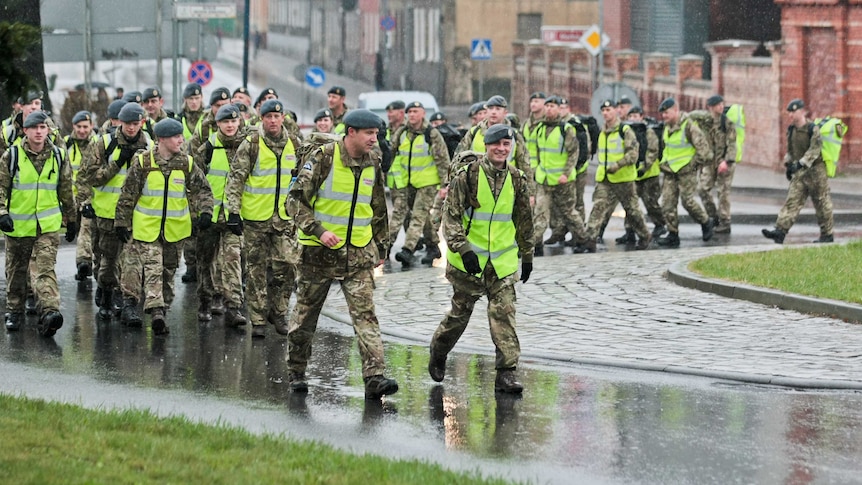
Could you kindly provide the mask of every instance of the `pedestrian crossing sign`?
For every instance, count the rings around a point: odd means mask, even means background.
[[[490,60],[492,57],[492,48],[491,39],[472,39],[471,46],[471,60]]]

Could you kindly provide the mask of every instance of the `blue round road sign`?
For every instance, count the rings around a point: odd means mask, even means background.
[[[211,65],[206,60],[198,60],[191,64],[188,74],[188,81],[196,83],[202,86],[207,85],[213,79],[213,70]]]
[[[390,15],[388,15],[383,17],[380,21],[381,28],[385,31],[391,31],[395,29],[396,23],[395,19]]]
[[[316,88],[321,86],[324,84],[326,77],[323,68],[316,66],[310,66],[305,73],[305,79],[308,85]]]

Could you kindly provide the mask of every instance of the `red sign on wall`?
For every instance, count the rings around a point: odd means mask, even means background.
[[[560,42],[569,43],[579,43],[581,37],[591,26],[541,26],[542,43]]]

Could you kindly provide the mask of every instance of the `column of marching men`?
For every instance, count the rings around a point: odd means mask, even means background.
[[[159,88],[127,93],[108,107],[108,119],[97,129],[91,112],[78,112],[65,139],[41,106],[41,93],[32,92],[18,99],[12,117],[3,121],[0,166],[0,229],[6,234],[6,331],[19,331],[29,313],[38,315],[38,333],[49,338],[63,325],[55,267],[61,229],[70,243],[77,236],[76,279],[83,283],[95,277],[98,320],[142,328],[147,319],[154,335],[169,334],[167,314],[173,299],[175,273],[183,256],[187,267],[182,282],[197,282],[198,322],[205,323],[222,314],[226,327],[249,327],[252,338],[265,338],[269,326],[288,338],[290,390],[307,392],[306,371],[318,318],[333,280],[341,285],[359,343],[366,397],[375,399],[398,391],[398,383],[384,376],[383,344],[373,302],[373,269],[393,259],[408,268],[446,257],[446,276],[453,286],[452,305],[431,339],[429,373],[436,382],[444,380],[446,359],[466,327],[477,299],[487,296],[490,328],[496,351],[496,391],[520,393],[523,387],[515,378],[520,349],[515,327],[515,282],[528,282],[534,256],[544,256],[544,246],[566,244],[576,253],[595,253],[617,204],[625,210],[625,233],[615,241],[639,249],[680,246],[677,207],[680,203],[700,226],[703,241],[731,230],[729,192],[735,165],[741,161],[742,142],[734,121],[745,122],[726,110],[721,95],[709,97],[706,110],[684,113],[672,97],[657,106],[662,122],[645,117],[643,108],[626,97],[601,101],[601,120],[571,113],[566,98],[533,93],[523,124],[508,109],[507,100],[498,94],[469,108],[470,127],[452,125],[443,112],[428,114],[420,101],[394,99],[386,108],[386,122],[367,110],[347,108],[343,87],[330,88],[327,107],[314,114],[315,131],[304,138],[295,119],[272,88],[264,89],[254,101],[246,88],[215,88],[205,101],[201,87],[190,83],[184,90],[182,111],[166,113]],[[832,242],[832,216],[820,132],[809,127],[802,99],[788,104],[788,198],[774,230],[763,229],[764,236],[781,243],[808,195],[813,197],[821,227],[819,242]],[[591,172],[594,182],[592,210],[586,214],[584,198]],[[398,252],[391,248],[402,228],[406,235]],[[385,189],[390,193],[393,209],[387,213]],[[297,301],[291,313],[287,304],[294,293]]]

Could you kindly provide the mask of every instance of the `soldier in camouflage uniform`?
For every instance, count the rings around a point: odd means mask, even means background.
[[[519,394],[524,388],[516,379],[515,371],[520,357],[520,347],[515,328],[515,282],[519,279],[517,273],[519,256],[521,260],[520,282],[527,283],[532,270],[534,228],[530,201],[529,178],[506,162],[515,143],[515,130],[508,125],[495,124],[484,133],[486,154],[480,159],[458,170],[450,185],[450,192],[444,205],[443,225],[445,237],[448,246],[446,276],[453,286],[451,308],[438,326],[432,338],[430,348],[429,373],[437,383],[444,379],[447,356],[465,330],[477,300],[483,296],[488,298],[488,314],[491,335],[496,349],[496,370],[495,391]]]
[[[176,118],[183,124],[184,130],[183,135],[187,141],[191,139],[195,133],[200,127],[204,117],[205,112],[203,104],[203,99],[201,87],[196,83],[188,83],[183,90],[183,103],[181,111]]]
[[[285,108],[283,125],[291,137],[301,142],[303,141],[303,136],[296,121],[296,114]],[[258,97],[254,106],[259,115],[262,104],[271,99],[280,99],[274,88],[265,88]],[[261,123],[261,117],[256,114],[248,119],[247,126],[254,127]]]
[[[312,351],[312,343],[319,315],[333,282],[337,280],[346,299],[357,339],[362,368],[366,399],[376,399],[398,391],[397,381],[385,377],[384,350],[373,299],[373,268],[382,264],[389,242],[384,183],[379,156],[375,150],[380,119],[370,111],[358,108],[345,115],[346,133],[342,141],[327,144],[312,152],[305,160],[291,189],[287,212],[296,220],[302,249],[296,305],[290,317],[289,341],[289,385],[292,392],[308,392],[305,373]]]
[[[118,240],[128,244],[123,254],[121,287],[123,294],[122,320],[128,322],[141,321],[137,308],[142,286],[145,293],[143,309],[150,314],[152,330],[156,336],[170,333],[165,321],[165,313],[174,298],[174,275],[179,263],[179,243],[191,235],[194,225],[200,230],[205,230],[212,224],[213,198],[210,186],[202,170],[193,163],[192,158],[184,153],[183,125],[171,117],[154,124],[153,130],[158,140],[157,147],[136,154],[130,166],[117,204],[114,228]]]
[[[214,200],[213,224],[210,228],[197,232],[198,283],[197,290],[200,303],[197,320],[204,322],[212,320],[212,315],[225,311],[225,325],[231,327],[245,325],[246,321],[241,309],[243,302],[241,254],[243,242],[239,225],[228,227],[224,204],[227,179],[237,151],[245,136],[241,129],[243,120],[236,105],[229,104],[221,107],[216,116],[218,132],[210,135],[210,139],[193,155],[196,165],[205,173],[213,192]]]
[[[393,217],[390,223],[390,240],[394,240],[408,211],[412,214],[402,250],[394,256],[406,268],[414,264],[416,257],[413,253],[417,243],[423,232],[436,196],[445,197],[450,158],[444,139],[437,129],[432,127],[426,119],[424,106],[418,102],[411,102],[406,108],[408,123],[394,133],[391,141],[398,154],[392,164],[401,174],[401,181],[407,189],[414,188],[416,193],[412,207],[404,207],[407,203],[407,197],[397,198],[398,206],[393,207]],[[427,249],[431,254],[440,257],[438,235],[432,234]]]
[[[296,165],[296,150],[299,146],[299,141],[291,137],[283,126],[284,106],[278,99],[272,99],[263,103],[260,110],[263,119],[257,130],[249,134],[239,147],[225,189],[228,229],[244,234],[247,278],[246,297],[249,318],[252,324],[252,338],[266,337],[266,323],[271,323],[279,334],[286,335],[288,329],[285,321],[290,297],[295,287],[298,248],[295,225],[284,209],[292,172]],[[267,281],[267,270],[271,270],[271,280]]]
[[[72,128],[72,133],[64,139],[67,147],[67,158],[71,166],[73,179],[73,195],[77,198],[77,190],[75,184],[83,159],[92,157],[98,137],[94,135],[92,116],[89,111],[80,111],[71,118]],[[74,278],[79,281],[89,281],[89,277],[93,274],[94,256],[92,241],[92,220],[78,217],[79,231],[76,252],[76,264],[77,272]]]
[[[661,246],[676,248],[680,246],[677,207],[681,200],[683,206],[692,218],[701,225],[702,239],[707,242],[713,235],[713,222],[701,205],[694,198],[697,188],[697,174],[698,164],[704,160],[711,160],[713,156],[709,141],[697,123],[681,111],[673,98],[667,98],[660,105],[659,110],[665,123],[664,136],[664,151],[660,168],[665,175],[661,196],[662,208],[667,224],[668,234],[658,239],[657,243]]]
[[[647,146],[643,160],[638,160],[638,177],[636,183],[637,194],[643,203],[647,213],[655,226],[650,236],[657,238],[666,232],[666,224],[664,215],[661,208],[660,199],[662,188],[659,165],[659,151],[660,145],[658,136],[652,128],[647,125],[646,130]],[[630,109],[628,113],[628,122],[633,123],[644,123],[643,111],[642,107],[637,106]],[[633,242],[634,231],[629,234],[629,225],[627,224],[626,242]]]
[[[94,144],[92,156],[84,158],[76,181],[78,206],[82,217],[94,219],[93,232],[93,244],[100,256],[97,278],[98,288],[96,294],[100,318],[108,319],[121,308],[120,275],[119,259],[124,243],[118,239],[114,227],[117,202],[134,153],[152,147],[153,142],[142,129],[146,114],[138,103],[126,103],[120,112],[121,127],[112,134],[103,134]],[[123,322],[133,325],[141,325],[137,322]]]
[[[5,325],[8,332],[18,330],[23,323],[28,280],[32,275],[33,289],[40,309],[39,332],[46,337],[53,336],[63,323],[63,316],[59,313],[60,297],[55,271],[56,258],[59,245],[59,231],[64,221],[67,227],[66,240],[72,242],[77,231],[76,208],[72,191],[72,172],[62,149],[55,147],[49,139],[48,115],[41,111],[36,111],[29,114],[22,124],[24,138],[10,147],[0,158],[0,229],[5,233],[6,267],[6,306]],[[28,276],[30,261],[33,260],[33,274]]]
[[[823,142],[820,130],[812,123],[808,121],[803,100],[795,99],[789,103],[787,108],[790,125],[788,129],[787,141],[788,151],[784,158],[787,177],[790,181],[787,198],[778,215],[774,230],[762,229],[763,235],[781,245],[787,233],[794,223],[806,200],[810,197],[815,209],[815,213],[820,229],[820,236],[814,243],[830,243],[834,241],[833,230],[834,226],[833,209],[825,164],[821,152]]]
[[[108,107],[107,112],[107,119],[101,126],[99,130],[100,135],[109,134],[113,134],[121,124],[119,117],[119,113],[122,108],[127,102],[121,99],[113,101]]]
[[[4,122],[0,136],[0,156],[13,144],[17,141],[23,139],[24,135],[23,124],[27,117],[34,112],[42,111],[42,101],[43,93],[39,91],[29,91],[26,96],[18,98],[20,107],[20,111],[9,121]],[[49,129],[49,141],[55,146],[65,149],[65,145],[55,122],[48,116],[46,123]]]
[[[708,214],[716,224],[715,233],[730,233],[730,192],[737,151],[736,136],[736,126],[724,113],[724,98],[717,94],[707,99],[708,110],[712,116],[712,122],[707,134],[714,154],[713,160],[706,161],[701,168],[698,189],[700,197]],[[713,200],[711,192],[713,188],[717,189],[717,203]]]
[[[484,134],[487,128],[495,124],[511,124],[506,118],[508,111],[506,98],[496,95],[487,100],[474,115],[474,119],[481,118],[479,122],[468,130],[455,150],[455,154],[467,150],[484,152]],[[532,180],[533,172],[531,166],[530,155],[523,137],[516,129],[515,138],[515,147],[509,157],[509,163],[526,174],[528,179]]]
[[[164,101],[160,91],[157,87],[148,87],[142,93],[142,107],[147,111],[149,123],[153,125],[159,121],[168,117],[168,113],[163,109]]]
[[[349,110],[345,102],[346,95],[346,91],[343,87],[337,86],[333,86],[328,90],[327,97],[328,106],[332,113],[332,117],[334,129],[334,133],[342,134],[346,133],[346,128],[343,122],[343,118]]]

